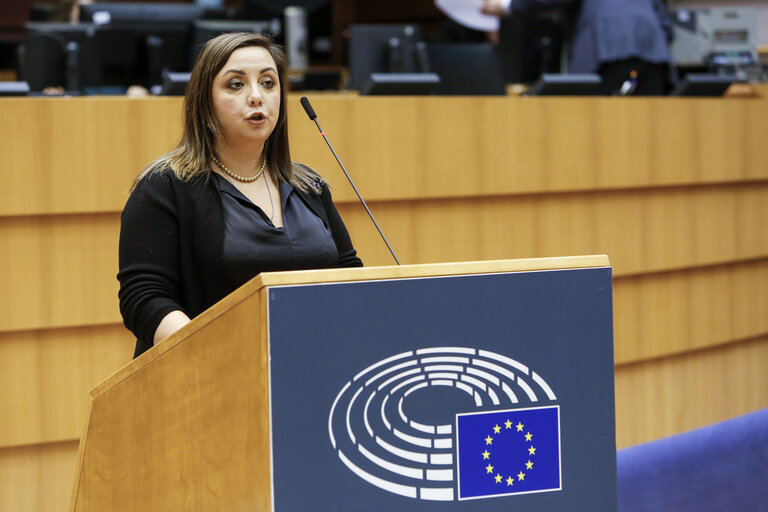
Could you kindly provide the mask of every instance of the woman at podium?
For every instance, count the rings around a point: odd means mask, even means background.
[[[138,337],[134,357],[141,354],[257,274],[270,271],[362,266],[343,222],[334,206],[327,183],[309,167],[291,161],[286,110],[286,60],[282,49],[265,36],[244,33],[222,35],[206,43],[194,66],[184,100],[184,131],[177,147],[149,164],[139,176],[122,213],[119,252],[120,309],[126,326]]]

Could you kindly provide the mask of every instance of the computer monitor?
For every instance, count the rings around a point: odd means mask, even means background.
[[[542,74],[538,81],[526,92],[526,96],[592,96],[601,94],[602,79],[599,75],[586,73],[587,74]]]
[[[48,87],[62,87],[69,93],[79,92],[86,88],[100,85],[101,81],[100,47],[102,43],[98,26],[88,23],[74,25],[66,23],[31,22],[26,24],[26,35],[20,48],[19,71],[20,77],[29,84],[31,91],[39,92]]]
[[[308,69],[301,72],[290,72],[288,78],[290,90],[295,92],[300,91],[322,91],[339,90],[341,87],[342,71],[335,69],[318,69],[316,70]]]
[[[417,25],[403,24],[385,24],[381,25],[350,25],[349,60],[349,88],[359,90],[369,81],[371,73],[413,73],[426,71],[420,61],[420,56],[417,51],[417,44],[420,39],[420,31]]]
[[[234,21],[218,20],[197,20],[193,22],[193,61],[196,60],[197,56],[205,43],[216,36],[226,33],[247,32],[274,35],[271,31],[272,24],[270,21],[248,20],[238,20]]]
[[[203,17],[205,13],[205,8],[194,4],[172,3],[143,3],[121,2],[100,2],[91,4],[80,5],[80,20],[109,26],[114,29],[124,28],[135,29],[139,23],[145,30],[166,29],[175,29],[183,25],[189,28],[194,21]]]
[[[437,74],[433,73],[371,73],[367,81],[360,90],[360,95],[426,95],[433,94],[440,85],[441,79]]]
[[[728,75],[698,74],[688,73],[670,95],[674,96],[713,97],[722,96],[733,83],[737,81],[736,77]]]
[[[165,95],[184,96],[191,76],[191,72],[177,72],[163,71],[163,83],[159,94]]]
[[[104,31],[104,50],[101,55],[103,78],[106,85],[118,85],[126,88],[134,84],[149,87],[162,84],[162,70],[185,71],[191,69],[193,59],[192,34],[193,22],[205,14],[205,8],[194,4],[150,3],[110,3],[81,5],[81,19],[94,22]]]
[[[497,49],[491,43],[427,43],[426,48],[430,70],[440,76],[441,82],[433,93],[437,95],[506,95],[506,85],[503,78],[501,64]]]

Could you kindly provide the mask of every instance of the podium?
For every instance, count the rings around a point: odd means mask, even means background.
[[[613,511],[617,510],[611,271],[607,256],[577,257],[268,273],[256,277],[92,390],[88,422],[81,441],[70,509],[74,511],[330,511]]]

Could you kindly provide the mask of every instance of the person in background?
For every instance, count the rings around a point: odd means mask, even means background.
[[[523,10],[575,6],[579,8],[571,42],[571,56],[569,73],[598,73],[603,81],[603,94],[665,95],[676,81],[669,45],[672,37],[672,23],[663,0],[483,0],[482,13],[498,16],[512,16]]]
[[[67,22],[75,24],[79,22],[80,10],[80,5],[87,5],[95,2],[92,0],[60,0],[54,7],[51,13],[51,17],[50,21]]]
[[[125,325],[137,336],[135,357],[157,344],[209,307],[259,273],[269,271],[362,266],[323,178],[306,166],[292,162],[289,147],[286,96],[286,59],[282,49],[265,36],[249,33],[219,35],[205,45],[194,65],[184,100],[184,125],[182,139],[176,148],[152,162],[138,177],[122,214],[119,247],[119,303]]]

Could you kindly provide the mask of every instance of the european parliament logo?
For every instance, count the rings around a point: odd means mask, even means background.
[[[369,484],[389,492],[414,499],[437,501],[454,501],[562,490],[560,460],[560,417],[555,394],[543,378],[523,363],[498,353],[466,347],[432,347],[397,354],[377,362],[362,370],[344,385],[333,402],[328,416],[328,432],[331,444],[341,462],[353,473]],[[423,403],[435,397],[450,414],[429,416],[412,404],[419,395]]]

